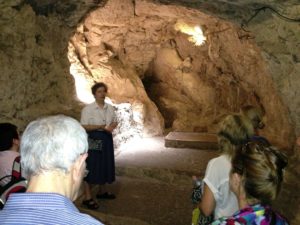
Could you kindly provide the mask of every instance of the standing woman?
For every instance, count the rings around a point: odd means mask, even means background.
[[[81,117],[81,123],[87,132],[89,140],[89,148],[87,161],[87,168],[89,172],[84,182],[85,192],[85,198],[82,204],[91,209],[96,209],[100,206],[93,200],[91,192],[91,185],[101,185],[96,196],[98,199],[114,199],[116,195],[109,193],[106,189],[105,184],[112,184],[115,180],[115,164],[112,132],[117,126],[117,121],[113,106],[105,103],[105,99],[108,89],[107,85],[101,82],[93,85],[91,89],[96,101],[88,105],[82,110]]]

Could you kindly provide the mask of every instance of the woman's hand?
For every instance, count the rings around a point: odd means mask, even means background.
[[[114,122],[109,125],[105,126],[105,130],[111,133],[112,133],[115,128],[116,128],[118,124],[115,122]]]
[[[110,125],[106,126],[105,127],[105,131],[112,133],[114,129],[114,127]]]

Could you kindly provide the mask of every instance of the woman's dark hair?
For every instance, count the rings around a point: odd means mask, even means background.
[[[93,95],[95,95],[96,92],[98,88],[104,87],[104,88],[107,93],[108,89],[108,88],[106,84],[102,82],[97,82],[99,83],[95,83],[92,87],[91,90]]]
[[[13,143],[13,139],[19,139],[19,136],[17,130],[17,126],[14,125],[10,123],[0,123],[0,151],[3,151],[8,150],[12,147]]]
[[[263,118],[265,114],[265,112],[264,108],[260,107],[250,106],[252,105],[247,105],[242,108],[242,115],[246,116],[251,122],[255,130],[256,129],[261,129],[264,127]]]
[[[232,159],[232,173],[236,173],[242,176],[242,180],[246,194],[247,199],[256,199],[260,200],[264,204],[270,204],[277,196],[280,190],[281,184],[283,180],[283,170],[287,165],[288,161],[286,155],[274,147],[258,141],[251,141],[244,145],[239,149],[237,151],[235,155]]]
[[[219,129],[218,136],[219,148],[221,152],[230,156],[231,157],[233,156],[237,148],[237,146],[239,146],[247,142],[249,138],[251,138],[254,134],[254,130],[252,125],[248,119],[247,120],[243,117],[239,115],[227,115],[222,121]]]

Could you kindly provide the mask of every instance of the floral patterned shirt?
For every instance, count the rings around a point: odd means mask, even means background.
[[[256,204],[258,205],[249,206],[235,213],[233,216],[229,217],[224,217],[217,220],[212,223],[211,225],[289,225],[287,221],[281,216],[277,213],[276,213],[268,206],[264,206],[260,204]]]

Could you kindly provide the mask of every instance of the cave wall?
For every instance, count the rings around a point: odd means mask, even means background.
[[[300,66],[300,24],[295,22],[286,21],[268,11],[264,14],[258,15],[249,25],[249,30],[255,34],[255,41],[260,48],[261,48],[264,59],[268,62],[269,66],[268,68],[271,74],[279,94],[289,109],[289,113],[293,122],[297,136],[300,136]],[[300,4],[297,6],[291,6],[282,11],[286,15],[292,18],[297,18],[300,14]],[[258,32],[262,30],[264,32]]]
[[[174,1],[164,0],[156,0],[161,3],[172,5],[182,5],[190,8],[194,8],[212,15],[216,15],[219,17],[232,22],[248,31],[248,38],[253,39],[262,52],[262,56],[268,65],[267,69],[270,73],[274,82],[277,92],[286,105],[290,116],[296,136],[300,136],[300,124],[299,115],[300,103],[299,84],[300,80],[299,77],[300,69],[299,71],[300,33],[299,17],[300,11],[300,4],[298,0],[279,1],[269,0],[244,0],[228,1],[218,0],[214,1],[204,0],[178,0]],[[295,135],[292,141],[294,144]],[[258,9],[262,9],[258,14]],[[286,16],[284,19],[281,15]]]
[[[151,103],[147,110],[152,121],[145,126],[153,130],[161,124],[156,109],[149,100],[140,81],[142,79],[149,95],[156,104],[164,117],[166,127],[181,131],[201,131],[216,132],[217,125],[223,116],[229,113],[238,112],[242,106],[249,104],[254,105],[263,105],[266,112],[266,129],[261,133],[278,146],[290,149],[294,138],[293,131],[287,108],[278,95],[271,76],[260,50],[246,32],[233,24],[195,10],[176,6],[163,6],[144,1],[118,0],[111,0],[103,7],[95,10],[88,14],[71,40],[80,63],[86,72],[83,76],[96,80],[104,80],[111,85],[111,95],[115,102],[139,102],[143,99],[146,106]],[[201,26],[207,39],[205,44],[198,46],[188,40],[189,36],[181,31],[182,27],[189,29],[197,25]]]
[[[78,118],[79,113],[82,106],[76,99],[76,95],[74,87],[74,81],[69,73],[69,68],[70,64],[66,55],[70,35],[80,19],[94,3],[86,4],[86,8],[78,8],[78,15],[82,14],[78,17],[68,17],[70,8],[59,4],[56,5],[57,8],[50,4],[55,2],[40,1],[39,4],[28,5],[28,1],[15,0],[17,1],[9,1],[1,0],[0,3],[0,66],[1,70],[0,83],[0,121],[9,121],[18,125],[21,131],[32,120],[41,116],[62,113]],[[59,14],[67,16],[63,20]]]
[[[300,103],[299,84],[300,80],[299,77],[300,69],[299,71],[300,33],[299,17],[300,13],[300,4],[298,0],[279,1],[269,0],[244,0],[228,1],[218,0],[214,1],[204,0],[177,0],[173,1],[167,0],[156,0],[156,2],[172,5],[182,5],[190,8],[194,8],[211,15],[215,15],[219,17],[232,22],[248,31],[248,38],[253,39],[262,52],[262,56],[269,66],[267,69],[270,73],[274,82],[277,92],[288,108],[288,112],[283,112],[289,114],[297,137],[300,135],[300,124],[299,115]],[[282,15],[291,20],[279,16]],[[294,144],[295,135],[292,141]],[[258,9],[262,9],[258,14]]]
[[[75,32],[78,24],[92,8],[103,5],[106,1],[83,0],[70,1],[46,0],[0,0],[0,92],[0,121],[10,121],[17,124],[22,130],[28,122],[40,116],[58,113],[64,113],[78,118],[82,104],[76,98],[74,81],[69,72],[70,64],[67,57],[68,43]],[[246,27],[252,32],[247,36],[256,43],[268,65],[266,69],[266,74],[271,74],[277,92],[283,101],[287,108],[279,112],[287,119],[284,123],[289,123],[289,117],[292,121],[292,127],[296,135],[300,136],[300,111],[299,84],[300,80],[299,55],[300,37],[299,30],[299,23],[292,23],[282,20],[269,12],[258,14],[258,16]],[[226,19],[239,25],[241,21],[246,20],[254,13],[253,9],[264,4],[272,5],[292,17],[297,17],[299,13],[299,1],[287,1],[281,2],[269,0],[255,1],[250,0],[226,1],[196,1],[184,0],[180,1],[156,0],[157,3],[183,5],[199,9],[204,12]],[[284,187],[283,197],[284,205],[279,202],[278,207],[282,209],[291,220],[291,224],[300,224],[298,199],[292,194],[299,189],[299,161],[300,149],[298,148],[291,160],[290,167],[287,172],[289,185]],[[262,90],[262,95],[266,95],[265,102],[272,96]],[[271,123],[276,123],[277,118],[273,117]],[[269,109],[269,116],[274,112]],[[292,133],[290,139],[295,138]]]
[[[66,54],[69,38],[76,29],[77,24],[82,21],[88,11],[94,7],[103,5],[107,1],[75,1],[71,2],[54,0],[48,1],[24,1],[20,0],[10,1],[1,0],[1,37],[1,68],[2,72],[1,79],[1,121],[9,120],[22,126],[38,116],[56,113],[63,113],[77,117],[82,105],[75,97],[74,81],[69,75],[69,64]],[[281,20],[275,15],[269,12],[258,15],[246,28],[254,32],[248,34],[257,44],[263,52],[263,57],[269,64],[268,72],[272,75],[277,91],[289,110],[282,109],[279,113],[283,115],[278,124],[288,124],[290,115],[295,133],[299,135],[299,90],[299,75],[299,24]],[[232,3],[222,1],[224,7],[216,7],[222,2],[198,1],[186,1],[172,1],[172,4],[181,4],[203,10],[238,23],[248,18],[255,6],[259,6],[263,3],[269,3],[276,7],[278,3],[271,1],[262,2],[248,1],[239,1],[232,5],[234,12],[225,9]],[[135,1],[128,12],[124,10],[122,16],[125,20],[129,17],[150,13],[143,9],[143,4],[148,4],[148,1]],[[140,57],[136,55],[123,57],[124,62],[140,58],[147,63],[147,57],[151,58],[156,53],[152,50],[158,40],[154,40],[152,45],[148,46],[144,45],[143,53]],[[283,12],[295,17],[299,11],[299,6],[295,6],[295,1],[289,1],[289,5],[281,5],[281,9],[285,7]],[[172,18],[172,14],[166,15],[164,10],[159,10],[153,6],[152,15],[159,17],[163,15]],[[140,74],[149,66],[138,62],[135,70]],[[143,45],[143,36],[136,37],[137,30],[127,33],[134,38],[140,38],[140,45]],[[287,132],[283,132],[284,139],[288,134],[289,144],[294,137]],[[154,19],[148,23],[149,28],[157,25]],[[270,122],[276,120],[270,111]],[[166,5],[171,1],[160,1]]]

